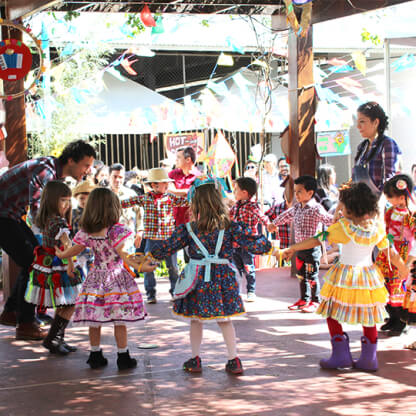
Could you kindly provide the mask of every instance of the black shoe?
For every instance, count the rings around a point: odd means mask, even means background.
[[[137,360],[133,358],[130,357],[129,352],[129,351],[122,353],[118,353],[117,364],[119,370],[124,370],[134,368],[137,366]]]
[[[52,323],[53,319],[54,318],[45,313],[38,313],[36,316],[37,319],[43,323],[43,325],[49,325]]]
[[[70,352],[58,338],[50,339],[47,337],[43,340],[42,344],[44,347],[50,351],[50,353],[55,354],[62,355],[66,355]]]
[[[380,329],[382,331],[387,331],[391,330],[394,326],[394,321],[392,319],[388,319],[386,323],[381,326]]]
[[[90,355],[87,361],[87,365],[88,363],[92,369],[98,369],[98,368],[106,366],[108,364],[108,360],[103,356],[102,350],[98,351],[90,352]]]
[[[387,333],[388,338],[389,337],[400,336],[403,332],[405,330],[406,324],[405,322],[401,321],[397,321],[391,328]]]
[[[147,299],[147,304],[156,304],[157,302],[157,301],[155,297],[151,297]]]
[[[197,356],[195,357],[190,359],[183,364],[183,367],[184,371],[195,373],[199,373],[202,372],[202,364],[201,360],[199,356]]]
[[[75,352],[77,351],[77,347],[70,345],[65,342],[65,340],[61,339],[61,344],[70,352]]]
[[[233,359],[228,361],[225,367],[225,370],[230,373],[236,375],[241,374],[243,373],[243,369],[241,361],[238,357],[236,357]]]

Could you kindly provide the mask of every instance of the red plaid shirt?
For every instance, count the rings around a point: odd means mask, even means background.
[[[287,224],[279,225],[276,233],[278,238],[280,242],[280,248],[285,248],[289,247],[290,241],[290,225],[288,222]],[[264,214],[269,217],[270,221],[274,221],[277,217],[288,209],[286,202],[287,201],[283,201],[282,203],[276,204]]]
[[[293,221],[294,232],[295,236],[295,242],[298,243],[310,238],[314,236],[321,229],[319,228],[322,224],[328,226],[332,224],[333,220],[333,216],[327,213],[323,206],[317,202],[313,197],[311,200],[306,203],[304,207],[302,207],[301,203],[297,203],[291,208],[278,216],[273,222],[276,225],[280,225],[287,224]]]
[[[186,207],[190,205],[186,198],[182,197],[178,197],[170,193],[166,193],[161,196],[152,192],[142,195],[137,196],[121,201],[122,208],[128,208],[137,205],[142,206],[144,210],[144,216],[143,220],[144,228],[144,234],[142,238],[156,240],[166,240],[171,236],[175,228],[175,222],[173,214],[173,207]]]
[[[240,200],[235,203],[230,210],[230,216],[233,221],[237,222],[241,222],[250,227],[251,231],[254,235],[258,235],[258,231],[257,227],[260,222],[266,226],[270,224],[270,222],[266,216],[262,213],[257,202],[246,200]]]

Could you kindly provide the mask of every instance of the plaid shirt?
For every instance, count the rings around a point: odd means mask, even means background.
[[[173,207],[186,207],[190,205],[186,198],[182,197],[178,197],[170,193],[166,193],[161,196],[152,192],[142,195],[137,196],[121,201],[122,208],[128,208],[137,205],[142,206],[144,210],[144,216],[143,220],[144,226],[144,234],[142,238],[156,240],[166,240],[171,236],[175,228],[175,222],[173,214]]]
[[[287,224],[279,225],[276,233],[280,242],[280,248],[285,248],[289,247],[290,241],[290,225],[288,222]],[[265,213],[266,217],[267,215],[271,221],[274,221],[277,217],[288,209],[286,201],[282,202],[283,203],[276,204]]]
[[[30,207],[31,215],[34,219],[39,208],[41,193],[47,182],[61,178],[61,169],[57,159],[53,157],[41,157],[17,164],[0,176],[0,217],[20,220],[27,212],[27,208]]]
[[[257,227],[259,223],[261,223],[267,226],[270,222],[266,216],[261,213],[258,203],[253,201],[245,200],[240,200],[235,203],[230,210],[230,216],[233,221],[237,222],[241,222],[250,227],[251,231],[254,235],[258,235],[258,231]]]
[[[398,165],[398,155],[402,154],[402,153],[396,142],[391,137],[384,136],[384,143],[379,150],[377,155],[369,162],[369,175],[378,189],[382,192],[384,183],[399,172]],[[378,145],[379,141],[378,138],[372,142],[369,150],[366,153],[365,150],[368,145],[368,140],[365,140],[359,144],[357,151],[358,159],[357,164],[364,164],[366,161],[366,157],[371,154],[373,149]],[[384,173],[383,170],[383,163],[384,165]]]
[[[288,224],[293,221],[294,232],[295,236],[295,242],[298,243],[314,236],[319,230],[320,225],[323,224],[328,226],[332,224],[333,220],[333,216],[327,213],[325,209],[313,198],[302,207],[301,203],[297,203],[292,207],[278,216],[273,222],[276,225]]]

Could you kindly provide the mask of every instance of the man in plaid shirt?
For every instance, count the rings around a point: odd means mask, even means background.
[[[0,176],[0,246],[22,269],[18,277],[12,292],[5,305],[4,310],[0,317],[0,324],[15,326],[17,322],[16,339],[39,340],[46,335],[34,321],[35,313],[35,306],[25,302],[24,297],[29,276],[29,269],[33,261],[33,250],[39,244],[34,234],[22,219],[27,213],[29,206],[31,217],[35,218],[40,202],[41,193],[44,186],[51,180],[61,179],[70,176],[78,181],[89,172],[94,162],[95,152],[92,146],[80,140],[67,145],[58,159],[51,157],[43,157],[23,162],[11,168]]]
[[[121,201],[122,208],[128,208],[137,205],[142,206],[144,210],[144,216],[143,221],[144,233],[143,238],[146,239],[145,252],[149,252],[156,246],[159,241],[168,239],[172,234],[175,228],[175,222],[173,212],[173,208],[178,207],[188,207],[189,203],[185,197],[178,197],[170,193],[167,193],[168,183],[172,181],[168,176],[164,168],[155,168],[150,170],[147,182],[151,186],[152,191],[145,194],[137,196]],[[156,302],[156,281],[153,272],[146,272],[144,275],[144,283],[147,296],[147,302],[151,304]],[[169,272],[169,277],[171,286],[170,291],[172,297],[176,281],[178,277],[177,255],[176,253],[165,259]]]
[[[298,177],[294,182],[296,200],[298,201],[293,207],[281,214],[273,221],[273,225],[267,229],[271,232],[276,231],[276,226],[293,222],[295,238],[295,243],[300,242],[312,237],[319,231],[322,224],[329,226],[333,221],[333,216],[327,213],[325,209],[313,198],[315,192],[317,188],[317,183],[316,179],[308,175]],[[300,281],[300,299],[288,308],[294,310],[298,309],[304,312],[315,312],[319,303],[319,269],[321,253],[320,246],[311,249],[298,251],[296,254],[296,263],[297,275]]]
[[[257,184],[255,180],[249,177],[240,177],[235,182],[234,193],[236,202],[230,210],[230,217],[233,221],[243,223],[250,228],[253,234],[258,234],[258,224],[260,223],[266,226],[270,225],[270,222],[266,216],[261,213],[258,203],[250,200],[257,193]],[[255,299],[255,290],[256,284],[254,260],[254,255],[239,247],[235,247],[233,253],[233,262],[241,274],[246,277],[247,283],[247,301],[252,303]]]

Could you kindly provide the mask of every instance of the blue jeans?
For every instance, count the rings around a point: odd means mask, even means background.
[[[178,276],[177,253],[175,253],[165,259],[167,267],[168,267],[170,284],[170,289],[169,291],[172,295]],[[144,272],[144,283],[146,294],[148,299],[155,298],[156,296],[156,280],[153,272]],[[145,252],[146,253],[152,250],[161,240],[154,240],[146,239]]]
[[[255,293],[256,284],[256,280],[254,260],[254,255],[243,249],[239,247],[233,250],[233,260],[234,264],[242,276],[246,277],[247,283],[247,292]]]

